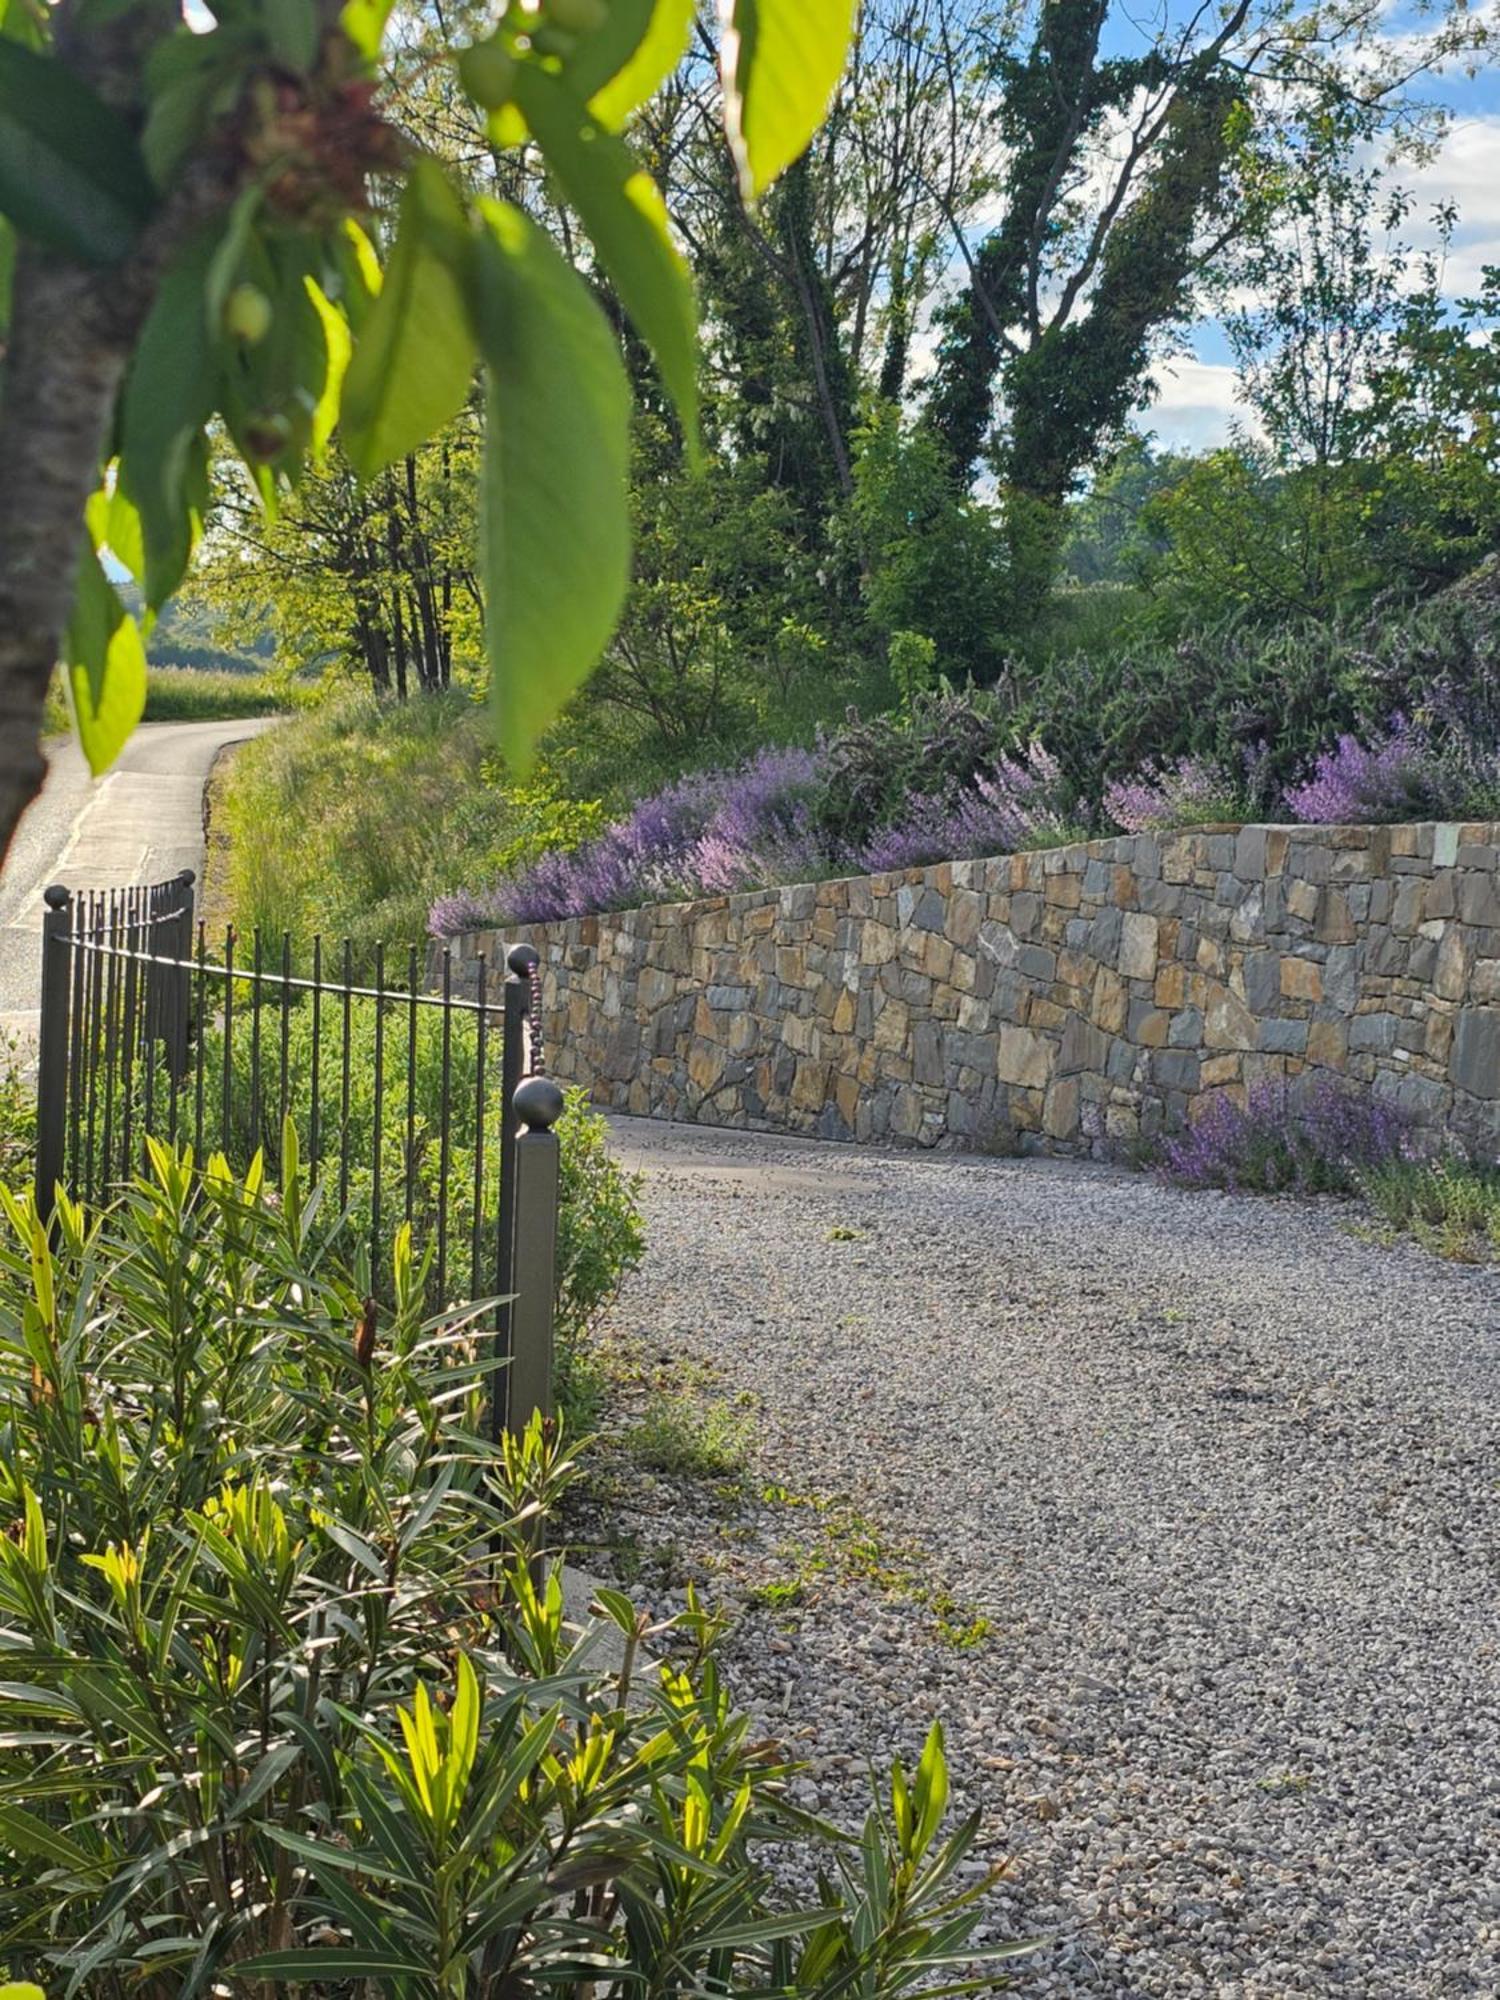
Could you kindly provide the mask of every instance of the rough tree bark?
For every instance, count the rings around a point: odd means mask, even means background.
[[[40,733],[47,688],[61,649],[71,607],[86,503],[97,481],[124,371],[167,268],[188,236],[232,201],[242,168],[223,139],[234,112],[188,158],[128,257],[107,267],[81,265],[32,243],[23,244],[17,261],[0,386],[0,728],[0,863],[45,774]],[[148,109],[146,79],[149,51],[181,21],[175,0],[141,0],[126,10],[94,9],[92,19],[85,0],[59,0],[51,14],[53,54],[138,132]],[[316,0],[325,27],[336,21],[339,0]]]

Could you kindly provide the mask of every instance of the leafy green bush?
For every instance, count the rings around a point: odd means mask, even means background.
[[[220,1994],[248,2000],[292,1986],[334,1999],[533,1995],[568,2000],[670,1992],[796,1992],[809,2000],[964,1991],[982,1879],[959,1885],[978,1817],[943,1838],[947,1782],[940,1731],[845,1855],[784,1799],[785,1766],[733,1710],[713,1654],[718,1627],[698,1610],[654,1628],[614,1591],[599,1596],[626,1641],[617,1672],[564,1623],[559,1575],[537,1543],[574,1468],[550,1426],[494,1448],[483,1437],[484,1376],[465,1323],[423,1319],[421,1265],[403,1235],[392,1265],[393,1312],[375,1326],[321,1241],[315,1206],[294,1166],[279,1193],[152,1149],[151,1173],[103,1218],[63,1206],[55,1249],[35,1213],[7,1194],[0,1274],[0,1927],[12,1973],[103,2000]],[[780,1908],[757,1850],[769,1840],[819,1848],[824,1887],[813,1909]]]
[[[1458,1160],[1395,1159],[1370,1168],[1359,1175],[1358,1190],[1380,1221],[1392,1229],[1412,1234],[1431,1249],[1466,1262],[1500,1255],[1500,1169]]]
[[[486,1055],[486,1086],[481,1107],[476,1107],[477,1045],[472,1016],[456,1015],[446,1029],[439,1009],[418,1007],[413,1038],[405,1008],[386,1010],[379,1127],[375,1083],[375,1006],[359,1000],[350,1007],[347,1112],[344,1105],[343,1014],[326,1003],[319,1018],[320,1145],[328,1204],[341,1212],[336,1239],[343,1253],[362,1268],[373,1236],[377,1134],[380,1154],[383,1236],[399,1218],[410,1221],[419,1240],[434,1241],[441,1193],[446,1188],[448,1297],[466,1292],[475,1258],[476,1179],[484,1224],[493,1222],[499,1196],[500,1066],[493,1038]],[[588,1325],[614,1296],[625,1275],[639,1263],[644,1247],[638,1176],[624,1170],[608,1151],[605,1121],[575,1088],[556,1127],[561,1155],[556,1328],[565,1381]],[[246,1162],[263,1147],[273,1176],[280,1170],[282,1078],[279,1019],[265,1028],[258,1062],[243,1020],[231,1041],[230,1117],[225,1122],[222,1028],[207,1031],[204,1059],[204,1142]],[[310,1157],[314,1041],[312,1007],[304,1001],[289,1011],[284,1096],[303,1159]],[[477,1245],[481,1291],[488,1289],[488,1240]],[[484,1145],[476,1161],[475,1108],[482,1110]],[[445,1077],[448,1081],[447,1148],[443,1146]],[[350,1162],[345,1187],[334,1153]]]
[[[35,1145],[36,1108],[34,1087],[28,1075],[19,1038],[8,1031],[0,1031],[0,1182],[19,1181],[24,1168],[29,1168]]]

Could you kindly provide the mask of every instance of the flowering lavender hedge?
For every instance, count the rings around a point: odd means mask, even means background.
[[[835,873],[881,872],[938,860],[998,852],[1074,836],[1058,809],[1060,781],[1055,764],[1038,748],[1021,761],[1003,758],[973,786],[937,795],[909,794],[895,820],[868,842],[852,847],[839,844],[818,828],[812,809],[821,781],[820,753],[799,749],[767,749],[738,767],[707,771],[671,784],[572,852],[556,852],[480,894],[461,892],[437,900],[428,919],[432,934],[441,937],[491,925],[540,922],[661,901],[684,900],[782,882],[814,880]]]
[[[825,802],[831,751],[770,747],[739,766],[701,772],[670,784],[575,850],[556,852],[479,892],[460,891],[435,902],[428,927],[438,938],[489,926],[537,922],[848,873],[879,873],[1087,837],[1057,763],[1039,744],[1020,758],[999,755],[968,783],[923,790],[912,783],[872,833],[853,841],[829,833]],[[1279,801],[1285,818],[1308,823],[1354,823],[1410,817],[1500,817],[1500,753],[1461,740],[1439,746],[1424,729],[1399,716],[1367,743],[1344,734]],[[1246,780],[1204,759],[1183,758],[1167,766],[1150,765],[1106,787],[1099,817],[1104,829],[1135,833],[1245,817]]]
[[[1411,1123],[1392,1106],[1331,1079],[1323,1079],[1293,1094],[1285,1084],[1268,1083],[1252,1090],[1244,1107],[1225,1095],[1212,1098],[1189,1129],[1162,1142],[1161,1168],[1169,1179],[1188,1186],[1264,1192],[1347,1193],[1355,1190],[1363,1173],[1418,1155]]]

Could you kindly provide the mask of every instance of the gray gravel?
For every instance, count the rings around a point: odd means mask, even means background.
[[[847,1821],[863,1809],[865,1759],[915,1751],[932,1716],[946,1720],[958,1802],[982,1808],[988,1852],[1014,1858],[993,1914],[997,1934],[1054,1933],[1018,1985],[1053,1996],[1341,1994],[1371,2000],[1500,1993],[1500,1671],[1496,1650],[1500,1277],[1359,1239],[1344,1209],[1167,1190],[1150,1178],[1081,1164],[873,1152],[626,1121],[614,1127],[620,1148],[649,1170],[650,1256],[614,1313],[608,1338],[627,1369],[754,1407],[759,1441],[747,1495],[621,1470],[608,1503],[612,1529],[636,1537],[646,1563],[636,1587],[662,1606],[690,1576],[743,1613],[730,1646],[737,1692],[810,1760],[806,1800]],[[850,1515],[875,1525],[889,1556],[850,1556]],[[765,1606],[757,1590],[806,1568],[801,1602]],[[953,1594],[946,1639],[921,1586]],[[990,1621],[979,1644],[953,1643],[974,1615]],[[762,1498],[769,1481],[823,1509]]]

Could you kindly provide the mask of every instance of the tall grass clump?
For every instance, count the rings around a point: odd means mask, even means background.
[[[489,766],[484,711],[461,693],[391,705],[359,692],[300,715],[246,745],[236,755],[222,805],[229,846],[229,903],[240,931],[353,939],[365,966],[377,940],[401,946],[425,937],[427,909],[458,866],[484,867],[510,827],[510,807]]]

